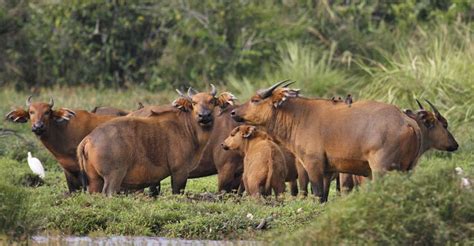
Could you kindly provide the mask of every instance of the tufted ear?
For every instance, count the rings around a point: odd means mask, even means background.
[[[239,132],[240,128],[240,126],[235,127],[230,133],[230,136],[235,136],[235,134],[237,134]]]
[[[17,123],[25,123],[28,121],[29,117],[29,115],[27,111],[21,108],[17,108],[16,110],[11,111],[5,115],[5,119]]]
[[[420,119],[427,128],[430,129],[435,126],[434,125],[436,120],[435,116],[431,113],[427,111],[423,110],[421,110],[416,113],[418,119]]]
[[[60,108],[62,109],[54,110],[52,113],[52,117],[56,122],[60,122],[69,121],[71,118],[76,116],[76,113],[73,111],[69,109],[65,108]]]
[[[278,88],[273,91],[272,96],[272,103],[275,108],[277,108],[283,104],[288,98],[292,98],[300,96],[299,95],[299,89],[292,89],[285,87],[281,87],[283,88]]]
[[[235,104],[235,100],[237,100],[237,99],[234,95],[229,92],[222,92],[217,99],[217,104],[221,109],[225,108],[230,105],[232,106]]]
[[[173,106],[185,112],[192,111],[193,107],[192,108],[192,103],[190,99],[191,98],[180,96],[182,97],[180,97],[176,99],[172,102],[172,106]]]
[[[251,137],[254,132],[255,132],[256,128],[255,126],[244,126],[246,127],[242,127],[242,134],[243,138],[247,138]]]
[[[404,109],[403,112],[408,116],[411,118],[416,120],[417,116],[412,110],[408,109]]]

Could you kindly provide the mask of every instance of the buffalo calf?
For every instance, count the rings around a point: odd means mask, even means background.
[[[285,181],[287,174],[287,169],[284,154],[280,148],[267,133],[257,130],[255,126],[243,125],[233,129],[228,138],[226,138],[222,146],[225,150],[239,150],[244,157],[244,163],[243,182],[246,190],[251,196],[267,195],[271,195],[272,188],[276,196],[285,191]]]

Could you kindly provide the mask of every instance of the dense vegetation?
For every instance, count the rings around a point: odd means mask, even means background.
[[[214,0],[196,1],[153,1],[149,0],[129,1],[122,0],[100,1],[5,0],[0,2],[0,78],[0,83],[14,85],[21,89],[33,86],[92,84],[99,86],[125,87],[138,84],[150,89],[161,89],[190,83],[195,84],[204,81],[220,81],[225,84],[229,75],[262,78],[266,69],[272,70],[282,62],[280,52],[286,42],[298,42],[320,52],[327,51],[325,63],[352,72],[358,69],[354,62],[363,62],[371,65],[370,59],[385,65],[390,61],[382,61],[386,52],[396,52],[397,47],[405,47],[406,41],[416,35],[423,35],[428,30],[419,30],[419,26],[426,26],[431,31],[437,24],[472,27],[473,5],[470,0],[458,0],[388,1],[313,1],[300,0],[278,1],[218,1]]]
[[[208,82],[213,82],[234,93],[244,102],[258,89],[278,80],[289,78],[296,80],[304,96],[330,97],[335,95],[354,94],[356,99],[374,99],[397,105],[402,108],[415,108],[414,98],[426,98],[432,101],[449,121],[451,130],[461,146],[460,150],[452,154],[437,152],[426,154],[413,174],[394,173],[345,197],[339,197],[332,193],[329,204],[321,205],[311,198],[303,199],[286,197],[284,201],[255,201],[230,195],[215,195],[216,177],[193,180],[189,183],[186,196],[170,196],[169,181],[164,182],[164,195],[155,200],[139,195],[120,196],[109,199],[85,194],[63,195],[66,190],[65,180],[55,160],[34,137],[28,126],[4,122],[0,127],[14,130],[16,135],[0,131],[0,234],[19,238],[36,233],[95,235],[156,235],[169,237],[219,239],[295,240],[304,243],[318,242],[344,244],[360,243],[383,244],[444,244],[448,242],[472,244],[474,239],[474,192],[459,188],[459,177],[454,174],[454,167],[459,166],[472,178],[474,163],[474,67],[473,22],[474,4],[467,0],[439,1],[430,0],[389,3],[382,1],[146,1],[90,1],[0,0],[0,110],[4,115],[13,106],[22,106],[27,96],[32,93],[45,100],[53,95],[57,106],[92,109],[96,105],[108,105],[133,110],[139,101],[148,104],[168,104],[175,96],[173,88],[190,85],[203,89]],[[37,179],[30,174],[26,161],[26,151],[31,151],[46,165],[47,175],[43,186],[35,187]],[[264,217],[269,221],[264,231],[254,229]]]

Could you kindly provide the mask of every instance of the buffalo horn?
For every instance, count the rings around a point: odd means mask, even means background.
[[[217,91],[214,85],[213,84],[209,84],[211,85],[211,94],[214,98],[216,96],[217,92]]]
[[[424,108],[421,103],[420,103],[418,99],[415,99],[418,105],[421,110],[424,110]]]
[[[270,87],[259,92],[258,94],[263,100],[271,95],[272,95],[273,90],[277,89],[276,88],[284,83],[290,81],[288,80],[284,80],[279,82],[278,82],[273,85]]]
[[[438,110],[429,100],[425,99],[425,101],[429,104],[433,111],[437,116],[441,115]]]
[[[54,105],[54,101],[52,97],[50,97],[49,105],[51,109]]]
[[[29,107],[31,103],[31,99],[33,96],[32,95],[28,97],[26,101],[27,108],[28,107]]]
[[[197,91],[191,87],[189,87],[187,93],[189,97],[193,97],[194,95],[198,93],[198,91]]]

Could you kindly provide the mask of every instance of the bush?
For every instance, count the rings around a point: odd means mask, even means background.
[[[17,238],[25,234],[30,233],[31,228],[30,219],[26,216],[28,209],[28,205],[27,192],[20,187],[11,185],[2,181],[0,183],[0,235],[5,234]]]
[[[472,226],[474,222],[474,191],[460,188],[460,178],[455,174],[453,165],[446,165],[446,159],[433,158],[429,160],[430,166],[418,167],[415,173],[411,175],[392,173],[374,183],[363,185],[359,190],[339,200],[329,203],[326,211],[312,224],[292,235],[287,235],[280,238],[281,243],[292,239],[298,244],[309,244],[316,242],[323,244],[421,244],[425,244],[470,243],[474,237],[474,230]]]

